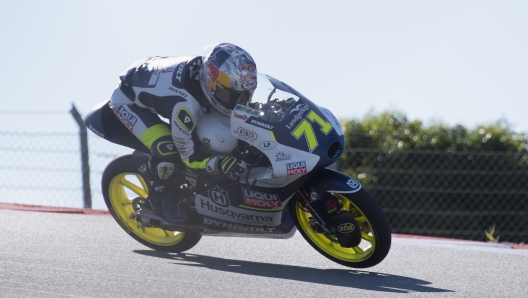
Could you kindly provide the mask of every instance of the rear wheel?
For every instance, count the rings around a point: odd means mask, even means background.
[[[387,219],[378,205],[370,195],[362,189],[354,193],[332,193],[337,198],[342,206],[342,211],[350,212],[356,220],[361,231],[361,241],[359,245],[349,248],[342,247],[335,236],[328,237],[321,233],[315,232],[311,225],[310,220],[312,216],[308,210],[304,209],[300,203],[295,200],[290,200],[290,208],[294,222],[302,235],[317,251],[329,259],[344,266],[356,268],[364,268],[371,267],[379,263],[385,258],[389,251],[391,244],[391,233],[389,224]]]
[[[140,168],[147,162],[131,155],[124,155],[113,160],[106,168],[103,174],[102,183],[103,196],[106,204],[113,217],[120,226],[134,239],[146,246],[156,250],[171,252],[183,252],[195,246],[201,238],[200,234],[188,232],[178,232],[165,230],[160,228],[148,227],[143,226],[130,216],[134,213],[133,200],[139,197],[141,201],[145,202],[148,192],[148,188],[144,178],[140,172]]]

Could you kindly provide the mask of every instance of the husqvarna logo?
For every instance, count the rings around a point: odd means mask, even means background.
[[[359,187],[359,182],[357,182],[357,181],[353,179],[349,179],[346,183],[350,188],[355,189]]]
[[[227,194],[227,191],[221,189],[217,186],[215,186],[210,190],[208,192],[209,198],[216,204],[224,207],[228,207],[230,205],[229,200],[229,198]]]

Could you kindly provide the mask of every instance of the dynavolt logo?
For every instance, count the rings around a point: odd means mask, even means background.
[[[226,222],[208,218],[204,218],[204,224],[213,225],[217,227],[219,227],[236,230],[250,232],[272,232],[277,228],[275,228],[253,227],[239,224]]]
[[[250,123],[267,129],[271,130],[275,127],[274,126],[264,123],[254,119],[251,119]]]

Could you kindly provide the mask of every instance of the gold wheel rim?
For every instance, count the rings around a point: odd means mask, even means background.
[[[368,259],[374,251],[376,244],[376,239],[371,224],[361,210],[343,195],[338,193],[332,194],[337,197],[343,207],[342,210],[352,213],[358,223],[361,230],[361,235],[362,241],[357,247],[347,248],[342,247],[337,243],[331,240],[321,233],[315,233],[311,227],[309,219],[312,217],[310,213],[301,207],[300,203],[296,203],[296,210],[297,218],[303,231],[314,244],[327,254],[337,259],[347,262],[358,262]]]
[[[109,197],[113,212],[110,210],[116,219],[120,221],[119,223],[127,232],[132,233],[144,240],[159,246],[171,246],[180,242],[186,233],[180,232],[169,231],[159,228],[142,228],[136,220],[130,217],[134,212],[132,201],[134,198],[141,197],[146,198],[148,193],[148,187],[144,180],[139,174],[133,173],[123,173],[114,177],[110,183],[109,188]]]

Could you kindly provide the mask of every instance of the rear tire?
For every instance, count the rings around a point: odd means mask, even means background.
[[[309,221],[311,214],[301,206],[297,200],[292,199],[289,204],[293,220],[298,229],[307,242],[316,250],[327,258],[337,263],[348,267],[359,268],[365,268],[374,266],[381,262],[387,255],[391,246],[391,230],[387,219],[379,206],[369,194],[365,190],[361,189],[357,192],[353,193],[334,193],[342,205],[342,210],[349,212],[354,216],[361,230],[361,235],[362,241],[357,247],[347,248],[342,247],[322,234],[314,232]],[[333,240],[337,241],[334,236]]]
[[[170,252],[182,252],[190,249],[196,245],[202,237],[200,234],[189,232],[178,232],[166,230],[159,228],[142,228],[135,219],[130,217],[134,212],[132,200],[138,197],[147,198],[148,188],[144,178],[141,172],[146,168],[140,169],[147,161],[146,157],[145,159],[130,154],[118,157],[109,163],[103,173],[102,180],[102,190],[104,199],[109,211],[118,224],[135,240],[148,247],[156,250]]]

